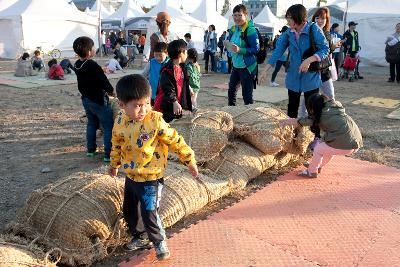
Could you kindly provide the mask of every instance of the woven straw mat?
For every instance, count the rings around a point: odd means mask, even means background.
[[[41,248],[35,245],[30,246],[29,241],[23,238],[11,235],[0,235],[0,267],[24,267],[29,266],[42,267],[55,267],[57,264],[47,259],[47,255],[43,252]]]
[[[212,161],[207,162],[204,167],[210,170],[219,177],[223,177],[225,180],[230,181],[234,190],[245,187],[248,181],[258,176],[267,169],[272,168],[275,164],[274,155],[264,154],[253,146],[239,140],[235,140],[232,144],[226,147],[220,155]]]
[[[235,132],[243,138],[247,142],[253,145],[265,154],[274,154],[280,151],[292,141],[293,137],[293,127],[289,126],[281,127],[278,125],[280,120],[288,118],[287,115],[278,109],[268,106],[261,106],[247,105],[249,106],[231,107],[224,107],[223,110],[228,112],[233,116]]]
[[[199,210],[209,203],[216,200],[229,192],[229,188],[228,181],[218,180],[210,177],[204,174],[200,174],[197,178],[192,177],[186,167],[177,166],[178,163],[168,162],[166,173],[164,186],[160,206],[160,216],[164,226],[167,227],[171,226],[181,219]]]
[[[179,134],[182,135],[186,143],[194,150],[197,162],[205,162],[211,160],[219,155],[219,154],[228,143],[228,138],[227,134],[232,128],[233,123],[229,115],[225,113],[217,112],[212,113],[210,112],[190,120],[186,119],[177,120],[170,124],[171,126],[176,129]],[[225,114],[224,118],[221,114]]]
[[[62,249],[62,256],[61,263],[72,265],[89,264],[106,256],[108,247],[118,245],[120,229],[122,229],[122,220],[120,220],[123,190],[123,183],[107,175],[91,173],[76,173],[63,180],[33,192],[18,215],[16,222],[11,225],[10,230],[15,234],[22,234],[30,239],[43,245],[48,249],[56,247]]]

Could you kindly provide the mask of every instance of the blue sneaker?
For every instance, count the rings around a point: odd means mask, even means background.
[[[170,252],[167,246],[167,245],[166,241],[161,241],[161,242],[155,245],[156,255],[158,260],[165,260],[169,258],[170,258]]]

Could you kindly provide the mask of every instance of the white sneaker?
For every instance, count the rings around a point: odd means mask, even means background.
[[[278,87],[279,85],[279,84],[275,82],[271,82],[270,85],[272,87]]]

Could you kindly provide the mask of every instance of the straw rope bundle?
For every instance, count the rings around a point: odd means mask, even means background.
[[[94,261],[103,258],[107,255],[107,248],[118,245],[120,230],[123,226],[120,217],[122,201],[123,183],[107,175],[78,173],[70,176],[66,179],[33,192],[18,215],[16,222],[9,227],[14,234],[21,234],[33,240],[32,243],[38,242],[49,249],[56,247],[62,249],[62,257],[61,262],[69,265],[90,264]]]
[[[116,118],[118,114],[121,110],[119,106],[119,103],[118,98],[109,96],[109,105],[113,112],[113,116],[114,120]]]
[[[183,136],[186,142],[194,151],[198,162],[205,162],[214,158],[219,154],[228,143],[227,133],[231,131],[233,124],[232,119],[229,114],[222,112],[207,112],[191,120],[187,120],[183,119],[174,121],[171,125],[174,128]]]
[[[306,153],[308,146],[313,139],[314,138],[314,134],[310,131],[309,127],[297,127],[294,131],[294,137],[291,143],[286,146],[285,146],[283,150],[289,153],[294,154],[302,155]]]
[[[273,167],[275,164],[274,155],[266,155],[257,149],[250,145],[241,141],[234,141],[231,145],[227,146],[219,156],[212,161],[205,163],[204,167],[209,169],[219,177],[223,177],[231,182],[233,190],[244,188],[248,181],[258,176],[267,169]]]
[[[227,181],[218,180],[201,173],[197,178],[192,177],[186,168],[180,168],[177,163],[169,162],[167,166],[167,172],[169,175],[165,177],[165,181],[160,206],[160,216],[164,226],[169,227],[171,226],[181,219],[199,210],[209,203],[218,199],[229,192],[229,186]]]
[[[59,257],[59,251],[52,251],[49,253],[45,254],[42,249],[34,244],[30,245],[28,240],[17,236],[9,235],[0,235],[0,267],[51,267],[55,267],[59,259],[53,262],[49,259],[52,252],[57,253]]]
[[[288,126],[284,127],[279,127],[279,121],[288,118],[285,114],[278,109],[269,106],[249,105],[248,106],[232,107],[225,107],[221,109],[232,115],[234,123],[234,131],[247,142],[253,145],[265,154],[274,154],[280,151],[292,141],[293,137],[293,128]]]

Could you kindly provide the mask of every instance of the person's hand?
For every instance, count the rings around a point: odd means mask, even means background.
[[[301,63],[301,65],[299,67],[299,73],[300,73],[303,72],[301,73],[307,72],[311,63],[311,57],[310,57],[306,59]]]
[[[298,122],[296,118],[290,118],[282,120],[279,121],[279,125],[280,127],[291,126],[297,127],[298,126]]]
[[[180,104],[179,105],[178,101],[175,101],[173,104],[173,111],[175,115],[181,115],[182,113],[182,108]]]
[[[237,53],[240,51],[240,47],[234,44],[232,44],[232,52]]]
[[[118,171],[119,170],[114,168],[110,166],[109,165],[109,170],[108,171],[109,175],[113,177],[117,175]]]
[[[261,84],[265,83],[267,79],[267,75],[269,71],[272,67],[272,65],[271,64],[267,64],[265,69],[261,74],[259,78],[259,80],[260,84]]]
[[[198,167],[197,167],[196,163],[190,163],[188,166],[189,171],[193,177],[197,177],[199,173],[198,171]]]

